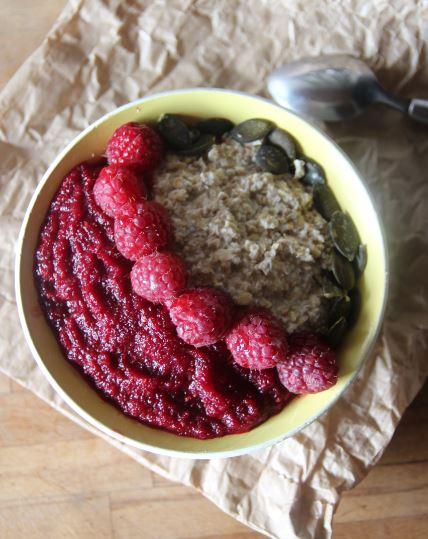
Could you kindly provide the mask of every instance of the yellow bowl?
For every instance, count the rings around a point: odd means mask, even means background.
[[[326,411],[335,402],[355,376],[370,351],[378,333],[384,312],[388,278],[385,246],[379,221],[375,209],[362,179],[347,156],[321,131],[298,116],[264,99],[230,91],[214,89],[188,89],[157,94],[126,105],[108,114],[90,126],[72,141],[59,155],[48,169],[37,188],[29,206],[21,230],[16,265],[16,294],[20,317],[27,341],[38,364],[54,388],[77,413],[100,430],[128,444],[161,454],[197,458],[207,458],[235,456],[268,446],[294,434]],[[326,172],[329,184],[334,191],[342,208],[350,213],[367,248],[368,263],[360,284],[362,308],[358,322],[347,337],[340,351],[340,372],[337,384],[328,391],[296,398],[279,413],[248,433],[227,436],[210,440],[199,440],[179,436],[146,426],[126,416],[98,395],[64,357],[52,332],[38,308],[38,299],[33,277],[33,259],[40,228],[52,198],[65,174],[78,163],[104,152],[107,141],[116,127],[130,121],[154,121],[164,112],[179,113],[204,117],[224,116],[236,123],[252,117],[267,118],[286,129],[297,139],[305,154],[322,164]]]

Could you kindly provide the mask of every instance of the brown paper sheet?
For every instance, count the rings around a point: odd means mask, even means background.
[[[390,89],[427,98],[428,78],[426,38],[428,17],[426,3],[401,0],[391,3],[362,0],[327,1],[187,0],[121,2],[117,0],[74,0],[68,5],[43,44],[16,74],[0,95],[0,313],[2,322],[0,334],[1,370],[24,385],[85,428],[95,431],[74,414],[54,393],[32,359],[19,327],[13,291],[14,245],[24,212],[34,188],[53,157],[82,129],[108,111],[148,93],[181,87],[216,86],[263,94],[267,74],[281,63],[304,56],[325,53],[353,53],[366,59]],[[107,440],[143,464],[165,476],[195,487],[225,511],[253,528],[276,538],[330,537],[332,516],[341,492],[360,481],[381,456],[403,412],[421,386],[427,373],[428,306],[428,215],[426,203],[428,199],[428,128],[410,122],[397,113],[377,108],[357,120],[328,129],[364,173],[380,209],[389,241],[392,277],[389,309],[377,348],[354,384],[328,413],[295,436],[271,448],[240,458],[208,461],[195,461],[160,457],[124,446],[111,439]]]

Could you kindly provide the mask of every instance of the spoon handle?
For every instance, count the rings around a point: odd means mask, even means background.
[[[420,99],[411,99],[408,109],[408,115],[413,119],[419,122],[423,123],[428,124],[428,100]]]
[[[394,95],[378,85],[377,84],[374,96],[374,100],[392,107],[406,114],[412,119],[421,123],[428,124],[428,100],[420,99],[414,99],[402,98]]]
[[[376,102],[382,103],[398,110],[406,114],[408,113],[410,104],[410,99],[400,97],[393,94],[386,90],[382,87],[376,82],[373,98]]]

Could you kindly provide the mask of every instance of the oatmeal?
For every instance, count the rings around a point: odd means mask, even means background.
[[[169,154],[157,172],[154,181],[154,198],[167,208],[174,224],[177,249],[187,264],[191,285],[209,285],[226,289],[238,305],[256,304],[268,309],[281,319],[289,332],[302,328],[320,329],[324,326],[326,312],[321,288],[316,279],[328,265],[332,247],[325,220],[313,208],[313,198],[309,189],[298,180],[303,174],[303,162],[296,160],[294,176],[290,174],[275,175],[260,170],[253,160],[258,144],[242,145],[228,138],[220,144],[213,146],[206,156],[196,159]]]

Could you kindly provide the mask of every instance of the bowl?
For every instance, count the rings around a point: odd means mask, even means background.
[[[106,115],[91,125],[73,140],[57,157],[46,172],[33,195],[20,232],[16,264],[16,294],[20,318],[27,342],[38,364],[54,388],[75,412],[99,430],[127,444],[163,455],[197,458],[227,457],[241,455],[276,443],[296,433],[328,410],[351,383],[375,342],[381,323],[386,301],[388,277],[386,251],[379,219],[363,180],[351,161],[336,144],[317,128],[297,115],[264,99],[237,92],[215,89],[187,89],[156,94],[125,105]],[[324,166],[329,183],[342,208],[348,211],[357,226],[363,242],[367,245],[368,263],[359,285],[362,298],[362,306],[358,322],[347,335],[339,351],[340,370],[337,384],[328,390],[317,394],[296,397],[279,413],[249,432],[207,440],[200,440],[177,435],[146,426],[126,416],[111,404],[101,398],[64,357],[52,332],[40,310],[33,275],[33,262],[39,231],[52,198],[65,174],[77,164],[103,153],[108,139],[117,127],[129,121],[155,121],[163,112],[178,113],[203,117],[226,117],[236,123],[252,117],[269,119],[287,130],[296,138],[305,154]]]

